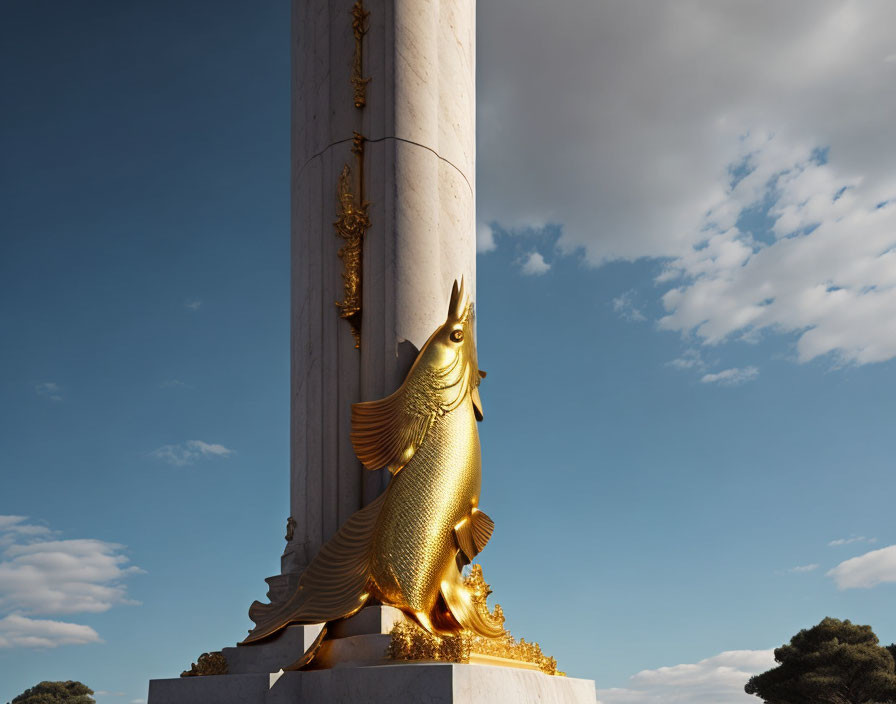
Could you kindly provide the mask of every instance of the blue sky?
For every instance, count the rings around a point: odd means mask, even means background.
[[[600,6],[568,0],[555,18],[532,6],[515,14],[519,37],[540,37],[539,60],[511,53],[513,37],[501,31],[501,3],[479,8],[478,347],[483,370],[483,507],[498,524],[482,564],[514,634],[539,641],[571,675],[596,679],[602,702],[742,702],[743,675],[769,666],[769,650],[828,615],[870,624],[884,643],[896,641],[893,452],[896,248],[891,114],[896,48],[886,34],[891,8],[822,3],[751,16],[741,7],[692,3],[648,15],[619,2]],[[288,505],[289,75],[287,3],[84,3],[8,2],[0,16],[2,158],[0,200],[0,394],[0,701],[43,679],[80,679],[99,692],[99,704],[127,704],[145,698],[148,678],[175,676],[202,652],[233,644],[250,625],[245,611],[277,569]],[[642,43],[643,55],[612,39],[614,31]]]

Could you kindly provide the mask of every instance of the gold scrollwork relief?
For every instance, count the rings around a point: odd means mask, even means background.
[[[351,81],[353,88],[353,97],[355,108],[362,109],[366,104],[366,87],[372,78],[363,76],[363,59],[362,55],[363,45],[363,39],[368,30],[368,24],[369,12],[364,9],[362,0],[357,0],[354,4],[351,11],[352,19],[352,28],[355,42],[351,73]]]
[[[334,225],[337,233],[345,242],[338,252],[338,256],[343,262],[343,300],[336,302],[342,318],[349,322],[355,341],[355,348],[360,349],[360,337],[362,302],[361,274],[362,270],[362,249],[365,232],[370,226],[368,211],[368,204],[363,198],[363,173],[364,137],[355,131],[353,140],[352,151],[356,155],[358,188],[354,188],[352,170],[348,165],[344,165],[338,181],[337,194],[339,216]]]

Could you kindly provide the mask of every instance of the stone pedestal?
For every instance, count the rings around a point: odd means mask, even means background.
[[[344,667],[306,672],[244,675],[227,675],[174,679],[151,680],[149,690],[149,704],[596,704],[594,681],[545,675],[539,672],[473,664],[412,663],[363,667]]]
[[[314,669],[348,666],[361,666],[387,664],[386,652],[390,641],[390,633],[395,625],[406,620],[406,616],[398,609],[388,606],[377,605],[366,607],[354,616],[330,625],[326,637],[312,663]],[[320,633],[323,624],[289,626],[272,638],[255,644],[224,648],[221,652],[228,664],[229,673],[235,675],[273,673],[297,661],[311,646]]]
[[[312,643],[320,631],[321,625],[287,627],[275,638],[254,645],[226,648],[222,651],[231,674],[154,680],[150,682],[148,704],[417,704],[596,704],[595,687],[593,681],[546,675],[521,663],[503,662],[512,666],[423,662],[401,662],[388,660],[387,653],[393,627],[407,618],[400,610],[386,606],[370,606],[349,619],[333,624],[312,664],[315,669],[301,672],[283,672],[279,667],[296,661]],[[482,664],[502,659],[483,657]]]

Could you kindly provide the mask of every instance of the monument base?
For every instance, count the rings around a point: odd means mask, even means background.
[[[255,644],[225,648],[220,653],[228,673],[155,680],[150,681],[148,704],[417,704],[596,704],[594,681],[547,675],[534,663],[470,652],[468,663],[420,660],[406,661],[390,659],[388,652],[392,629],[409,621],[401,611],[389,606],[376,605],[365,608],[351,618],[332,623],[309,669],[285,672],[280,669],[296,661],[317,638],[322,625],[290,625],[273,638]]]
[[[577,704],[596,704],[594,681],[547,675],[530,670],[471,664],[441,663],[409,663],[360,667],[347,666],[321,670],[264,674],[222,675],[154,680],[150,682],[148,704],[397,704]]]

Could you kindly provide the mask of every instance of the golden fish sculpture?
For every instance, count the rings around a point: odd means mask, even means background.
[[[463,578],[462,569],[486,546],[495,524],[478,507],[481,484],[481,453],[476,422],[483,418],[478,388],[483,372],[479,372],[474,338],[473,305],[466,300],[463,284],[454,283],[446,321],[428,338],[401,387],[386,399],[353,404],[351,442],[364,467],[373,470],[387,467],[393,475],[384,494],[353,515],[323,547],[304,572],[293,595],[282,604],[253,603],[249,613],[256,626],[242,644],[260,641],[292,623],[320,623],[350,617],[371,600],[401,609],[430,633],[444,636],[466,631],[492,638],[504,635],[502,624],[477,608]],[[305,665],[314,654],[310,651],[294,667]]]

